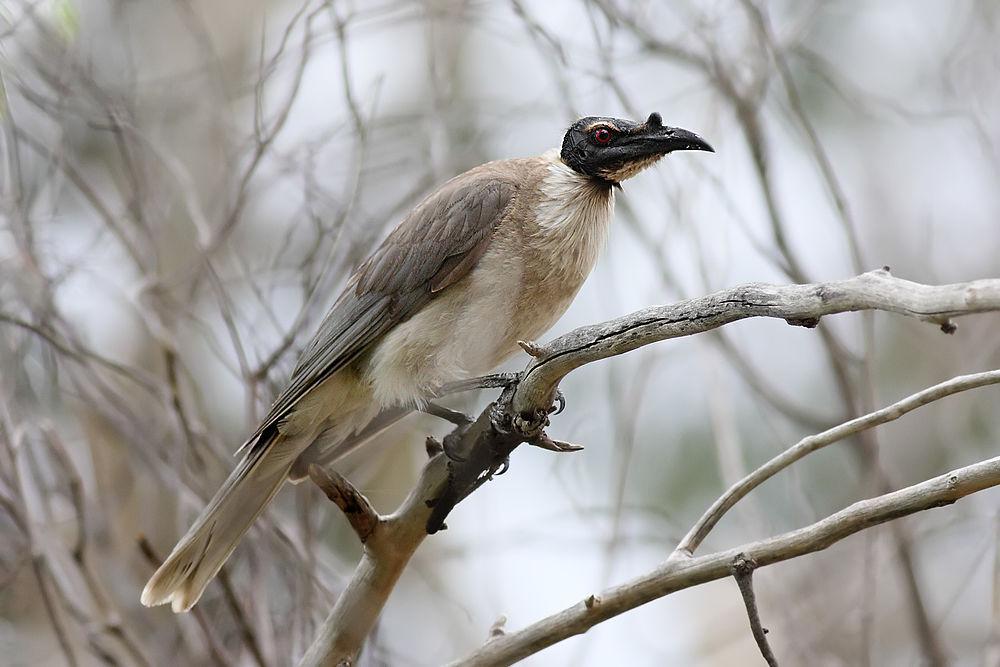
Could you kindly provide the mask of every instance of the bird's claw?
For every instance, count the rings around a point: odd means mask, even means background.
[[[505,474],[509,470],[510,464],[510,460],[508,455],[500,464],[498,470],[491,475],[493,476],[497,476]]]
[[[555,391],[554,401],[548,412],[551,415],[557,415],[564,411],[566,404],[565,396],[560,389],[556,388]]]

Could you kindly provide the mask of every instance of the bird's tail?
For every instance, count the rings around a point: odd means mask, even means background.
[[[257,442],[227,479],[195,522],[147,583],[141,595],[141,603],[148,606],[170,603],[174,612],[188,611],[200,598],[205,588],[226,561],[246,531],[278,491],[301,448],[296,446],[296,439],[288,439],[279,434],[275,434],[266,441]]]

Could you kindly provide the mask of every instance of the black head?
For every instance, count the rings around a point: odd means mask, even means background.
[[[714,152],[713,148],[696,134],[683,129],[663,126],[661,116],[653,112],[644,123],[627,120],[603,117],[585,117],[575,122],[566,133],[562,144],[561,157],[564,163],[579,173],[613,184],[629,178],[654,163],[668,153],[679,150],[698,150]]]

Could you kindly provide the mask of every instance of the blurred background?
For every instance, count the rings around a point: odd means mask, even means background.
[[[900,277],[930,284],[1000,276],[1000,5],[992,0],[779,1],[455,0],[344,2],[240,0],[3,0],[0,9],[0,659],[4,665],[288,665],[302,654],[353,568],[360,546],[341,515],[309,484],[285,488],[190,615],[139,606],[140,588],[235,463],[232,454],[256,423],[351,270],[424,193],[454,174],[487,160],[535,154],[559,144],[565,127],[581,114],[643,118],[652,112],[711,141],[718,154],[676,154],[624,185],[607,251],[576,301],[550,334],[748,281],[793,282],[842,279],[886,264]],[[569,404],[549,433],[587,446],[571,456],[524,448],[513,455],[510,470],[457,507],[446,531],[425,542],[391,598],[361,664],[417,666],[442,664],[480,645],[501,615],[514,630],[660,564],[703,510],[730,483],[798,439],[956,375],[999,367],[1000,321],[995,314],[962,319],[956,334],[892,315],[827,317],[815,331],[768,320],[745,321],[710,335],[670,341],[580,369],[562,384]],[[828,550],[757,573],[760,612],[782,665],[1000,665],[1000,494],[995,490],[846,539]],[[986,388],[934,403],[859,440],[825,449],[767,483],[731,512],[702,548],[705,553],[805,525],[851,503],[998,454],[997,390]],[[727,580],[683,591],[608,622],[525,661],[532,665],[739,665],[760,663],[735,582]],[[426,417],[411,417],[341,467],[381,510],[389,511],[405,496],[424,460],[423,437],[449,428]],[[477,413],[493,395],[465,396],[455,406]]]

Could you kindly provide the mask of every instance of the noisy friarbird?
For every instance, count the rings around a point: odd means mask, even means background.
[[[288,384],[245,445],[245,456],[141,592],[141,602],[148,606],[170,603],[175,613],[192,608],[241,538],[292,472],[322,454],[323,460],[335,460],[340,445],[384,410],[416,405],[445,382],[487,373],[519,350],[518,341],[536,340],[563,314],[592,269],[605,242],[612,217],[615,187],[674,150],[714,150],[693,132],[664,126],[657,112],[643,122],[589,116],[571,124],[560,147],[536,157],[489,162],[452,178],[418,204],[355,273],[297,362]]]

